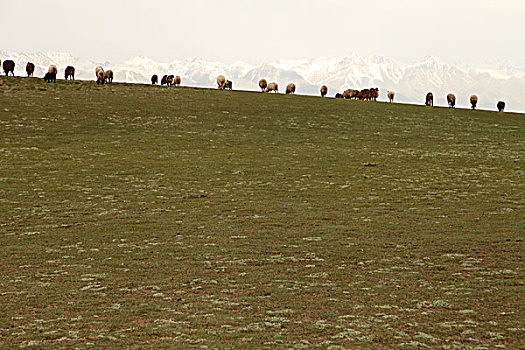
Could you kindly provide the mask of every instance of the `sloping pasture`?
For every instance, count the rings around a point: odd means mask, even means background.
[[[356,349],[428,348],[445,349],[517,349],[524,346],[524,338],[525,122],[524,115],[296,96],[123,84],[96,86],[94,82],[63,82],[45,84],[41,79],[0,78],[0,348],[97,349]]]

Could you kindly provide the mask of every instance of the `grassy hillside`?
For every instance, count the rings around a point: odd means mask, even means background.
[[[370,348],[516,349],[523,346],[525,187],[525,117],[520,115],[309,97],[123,84],[96,86],[94,82],[63,82],[48,85],[40,79],[1,78],[0,85],[0,348],[159,349],[341,349]]]

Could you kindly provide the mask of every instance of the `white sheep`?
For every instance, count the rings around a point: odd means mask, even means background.
[[[97,66],[95,70],[97,81],[96,79],[97,84],[104,84],[104,70],[101,66]]]
[[[268,84],[265,91],[268,92],[274,91],[272,92],[277,93],[278,93],[278,84],[275,82],[273,82]]]
[[[294,94],[296,89],[296,85],[293,83],[291,83],[287,85],[285,93],[288,94]]]
[[[218,88],[219,90],[223,90],[225,86],[226,82],[226,78],[222,75],[219,75],[217,79]]]
[[[104,72],[104,74],[103,78],[105,83],[107,83],[111,84],[113,79],[113,72],[112,70],[108,70]]]
[[[395,92],[393,91],[389,91],[387,92],[387,96],[388,98],[390,103],[392,103],[394,99],[395,95]]]

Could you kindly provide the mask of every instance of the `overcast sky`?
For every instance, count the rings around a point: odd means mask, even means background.
[[[78,57],[101,61],[120,61],[139,55],[145,55],[159,61],[196,57],[231,62],[238,59],[252,63],[268,61],[346,55],[354,52],[363,56],[382,55],[407,63],[415,62],[428,55],[436,56],[448,62],[482,63],[506,60],[525,66],[525,0],[358,0],[281,0],[254,1],[250,0],[140,0],[93,0],[87,1],[65,0],[5,0],[0,7],[0,49],[23,52],[48,51],[68,52]]]

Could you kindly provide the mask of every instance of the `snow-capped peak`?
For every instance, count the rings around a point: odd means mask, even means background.
[[[182,76],[182,85],[209,87],[215,87],[216,77],[221,73],[234,82],[235,89],[259,90],[257,83],[261,77],[285,85],[293,81],[297,86],[297,93],[318,95],[320,86],[327,85],[331,96],[348,88],[360,89],[374,86],[380,88],[380,99],[386,99],[386,90],[396,90],[396,101],[423,104],[426,93],[431,90],[434,94],[436,105],[446,105],[445,97],[448,92],[453,91],[457,92],[458,106],[469,106],[469,95],[475,92],[479,98],[479,107],[494,109],[497,101],[501,99],[506,101],[509,110],[525,111],[525,102],[522,95],[525,90],[525,67],[520,67],[508,62],[500,62],[482,67],[477,67],[465,64],[450,64],[432,56],[427,56],[415,64],[403,64],[384,56],[363,57],[355,53],[337,57],[322,57],[310,59],[284,60],[252,64],[238,60],[229,64],[207,60],[199,57],[188,59],[174,59],[169,62],[159,62],[142,54],[119,63],[99,62],[74,57],[68,53],[53,52],[21,53],[0,50],[0,60],[13,59],[16,63],[15,74],[25,76],[25,63],[30,61],[36,64],[35,76],[43,76],[50,64],[56,64],[61,72],[68,64],[76,67],[76,76],[80,79],[94,79],[94,69],[98,64],[115,71],[115,81],[148,83],[152,74],[174,74]]]

